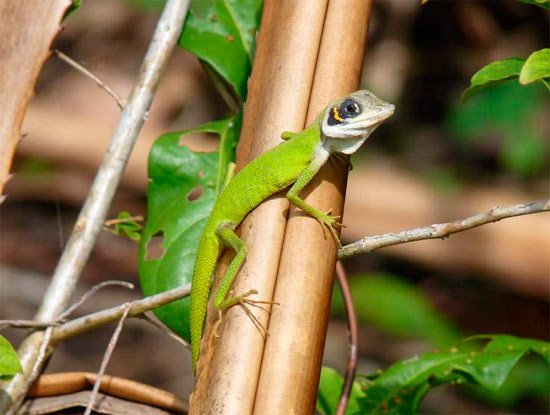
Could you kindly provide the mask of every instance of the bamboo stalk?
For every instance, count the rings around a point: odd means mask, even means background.
[[[324,237],[322,229],[316,221],[297,209],[293,208],[287,225],[274,299],[282,305],[273,310],[269,324],[270,335],[265,348],[254,410],[254,414],[310,414],[314,411],[331,299],[337,248],[333,240]],[[322,40],[307,117],[309,122],[332,100],[357,89],[359,84],[370,11],[370,1],[360,0],[331,0],[324,25]],[[328,163],[320,172],[304,192],[306,202],[324,211],[331,209],[335,215],[342,215],[348,167],[341,163]]]
[[[281,142],[280,135],[285,130],[299,131],[303,129],[307,113],[306,109],[311,89],[327,4],[327,0],[297,2],[293,0],[265,0],[254,65],[249,84],[249,93],[245,109],[242,134],[237,156],[238,166],[242,166],[252,159]],[[223,323],[218,327],[219,339],[212,335],[213,322],[217,321],[217,313],[209,311],[199,366],[196,389],[191,398],[190,414],[249,414],[252,410],[264,344],[263,333],[257,329],[241,307],[233,307],[224,313]],[[233,287],[234,293],[242,293],[255,288],[259,293],[256,298],[262,300],[271,300],[278,266],[288,208],[288,202],[283,195],[269,199],[247,217],[241,226],[242,236],[249,246],[246,262]],[[267,327],[268,313],[256,308],[251,308],[262,326]]]

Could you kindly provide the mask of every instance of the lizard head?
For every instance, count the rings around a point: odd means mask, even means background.
[[[323,147],[331,153],[335,152],[346,154],[352,154],[360,147],[369,136],[381,123],[392,115],[395,109],[394,105],[388,103],[378,98],[372,92],[365,90],[359,90],[339,100],[334,102],[326,108],[324,115],[321,121],[321,131]]]

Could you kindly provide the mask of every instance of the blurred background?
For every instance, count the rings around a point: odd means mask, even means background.
[[[431,1],[423,7],[413,0],[374,0],[362,85],[398,107],[395,116],[377,132],[354,159],[347,196],[343,241],[350,242],[361,237],[455,220],[501,206],[549,198],[549,94],[540,84],[524,87],[512,81],[484,91],[462,104],[459,97],[476,71],[492,61],[512,57],[526,58],[532,51],[549,46],[549,15],[543,9],[514,1]],[[445,239],[412,243],[362,255],[346,262],[361,325],[361,373],[371,373],[393,361],[451,343],[472,333],[501,333],[549,339],[550,223],[547,215],[539,214],[506,220]],[[6,190],[8,198],[0,207],[0,319],[32,319],[120,115],[115,101],[84,76],[53,56],[45,65],[23,127],[25,137],[18,150],[12,178]],[[88,0],[67,19],[54,47],[84,65],[123,97],[129,93],[163,3],[155,0]],[[179,48],[172,58],[111,210],[111,218],[123,210],[146,216],[147,155],[153,140],[164,132],[183,129],[225,116],[226,109],[195,58]],[[144,382],[187,396],[193,384],[189,354],[168,337],[142,321],[128,321],[106,372]],[[543,362],[533,358],[518,366],[503,391],[490,394],[471,389],[441,388],[430,394],[424,405],[425,413],[547,413],[550,372]],[[98,282],[114,278],[137,283],[137,243],[104,231],[81,280],[80,294]],[[108,326],[60,344],[47,371],[96,371],[114,326]],[[342,370],[347,355],[346,328],[341,301],[336,292],[325,357],[326,364]],[[120,304],[141,294],[120,288],[104,289],[77,311],[82,314]],[[217,145],[212,136],[188,137],[189,147],[207,152]],[[22,331],[6,330],[2,333],[16,344],[22,337]]]

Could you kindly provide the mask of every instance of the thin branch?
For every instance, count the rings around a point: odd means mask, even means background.
[[[344,415],[347,407],[358,363],[358,326],[357,319],[350,288],[347,279],[346,273],[342,263],[338,260],[336,267],[336,275],[344,301],[348,324],[349,338],[349,348],[348,359],[344,379],[344,384],[342,388],[338,405],[336,415]]]
[[[45,329],[51,326],[56,326],[60,324],[58,321],[50,322],[37,322],[33,320],[0,320],[0,331],[7,327],[13,328],[32,329]]]
[[[32,385],[35,381],[40,373],[42,367],[46,361],[49,355],[48,350],[52,334],[52,325],[44,331],[44,335],[41,342],[36,359],[33,366],[30,371],[27,378],[28,386]],[[19,409],[23,402],[26,394],[20,394],[14,402],[11,408],[7,413],[7,415],[19,415]]]
[[[93,408],[95,404],[103,376],[109,361],[120,336],[121,331],[124,323],[128,315],[130,309],[131,303],[127,303],[122,306],[124,311],[110,340],[100,366],[100,370],[98,371],[96,381],[92,390],[84,415],[90,415]]]
[[[370,252],[377,249],[409,242],[430,239],[442,239],[456,233],[508,218],[530,214],[544,212],[550,210],[550,200],[515,205],[507,207],[494,207],[490,211],[452,222],[437,224],[415,229],[372,236],[367,236],[340,249],[338,253],[338,258],[343,259]]]
[[[136,316],[152,325],[174,340],[179,343],[185,347],[189,350],[191,350],[190,344],[175,334],[166,327],[147,315],[146,313],[141,313],[143,314]]]
[[[108,286],[120,286],[132,290],[134,289],[134,284],[124,281],[116,280],[108,280],[95,285],[91,288],[76,302],[65,310],[61,315],[59,320],[61,321],[67,317],[91,297],[99,290]]]
[[[106,91],[109,95],[113,97],[121,110],[123,110],[126,103],[116,92],[102,81],[95,75],[90,71],[78,63],[68,56],[58,50],[53,50],[57,57],[65,62],[94,81],[99,87]]]
[[[124,305],[114,307],[77,318],[55,327],[52,337],[52,342],[56,343],[69,337],[85,332],[89,331],[103,325],[119,320],[125,312]],[[134,317],[139,316],[145,312],[183,298],[189,296],[191,289],[190,283],[183,286],[152,296],[143,299],[132,301],[128,312],[128,317]]]
[[[0,320],[0,331],[5,327],[31,329],[45,329],[54,326],[58,326],[65,321],[67,317],[85,302],[94,294],[101,289],[108,286],[121,286],[130,289],[134,289],[134,284],[125,281],[115,280],[101,282],[94,286],[89,290],[76,302],[68,308],[61,314],[60,318],[52,322],[44,322],[32,320]]]
[[[118,224],[128,223],[131,222],[143,222],[144,218],[141,214],[136,216],[132,216],[124,218],[117,218],[106,220],[104,223],[105,226],[108,227]]]
[[[44,296],[43,301],[35,317],[35,321],[56,321],[67,306],[73,293],[81,273],[101,232],[106,215],[132,149],[146,117],[157,88],[162,73],[180,34],[189,5],[189,0],[168,0],[159,20],[130,97],[122,112],[119,123],[113,135],[111,143],[102,163],[52,278],[51,282]],[[4,393],[0,393],[0,413],[6,413],[12,402],[18,401],[21,396],[25,394],[29,386],[28,377],[35,364],[40,346],[44,338],[44,331],[36,331],[25,338],[18,350],[24,374],[16,375],[11,381],[4,385]]]

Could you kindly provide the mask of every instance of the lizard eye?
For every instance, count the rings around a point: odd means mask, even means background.
[[[361,113],[361,108],[358,103],[354,100],[350,99],[348,99],[341,104],[340,109],[340,113],[342,114],[343,118],[351,118],[355,117]]]

